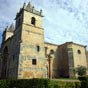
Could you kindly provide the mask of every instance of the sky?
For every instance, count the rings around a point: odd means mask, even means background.
[[[67,42],[73,42],[84,45],[88,46],[88,0],[4,0],[0,0],[0,44],[2,40],[2,33],[6,26],[12,24],[10,23],[15,23],[14,17],[15,19],[16,14],[23,5],[24,2],[26,2],[26,4],[30,1],[31,1],[31,2],[37,10],[38,10],[42,9],[43,11],[44,18],[43,19],[43,24],[45,40],[47,42],[55,44],[59,44],[57,45]]]

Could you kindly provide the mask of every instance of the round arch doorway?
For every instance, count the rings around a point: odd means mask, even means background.
[[[8,54],[8,47],[6,46],[3,51],[3,55],[2,62],[2,77],[1,75],[2,79],[6,79],[7,68],[7,64]]]

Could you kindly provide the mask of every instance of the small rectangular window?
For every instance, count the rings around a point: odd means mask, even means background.
[[[37,64],[36,59],[32,59],[32,65],[36,65]]]

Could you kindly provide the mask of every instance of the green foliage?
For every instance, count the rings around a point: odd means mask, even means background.
[[[83,76],[86,75],[86,67],[82,66],[78,66],[75,70],[76,72],[79,76]]]
[[[81,82],[81,88],[88,88],[88,76],[81,76],[83,77],[79,77],[79,79]]]
[[[80,82],[75,82],[77,83],[73,82],[67,82],[57,81],[46,79],[20,79],[16,80],[0,80],[0,88],[80,88],[80,84],[79,86]]]
[[[80,82],[71,82],[59,81],[50,81],[50,88],[80,88],[81,85]]]
[[[0,80],[0,88],[10,88],[10,81],[6,80]]]
[[[75,82],[75,88],[81,88],[81,83],[79,82]]]

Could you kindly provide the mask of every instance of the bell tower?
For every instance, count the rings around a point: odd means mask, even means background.
[[[20,33],[21,37],[20,42],[20,52],[19,59],[18,74],[18,78],[46,78],[47,75],[45,54],[44,43],[44,30],[42,26],[43,15],[42,14],[42,10],[39,11],[35,9],[35,8],[30,2],[26,5],[24,2],[23,8],[20,9],[19,13],[17,13],[16,20],[16,31],[20,31],[21,35]]]

